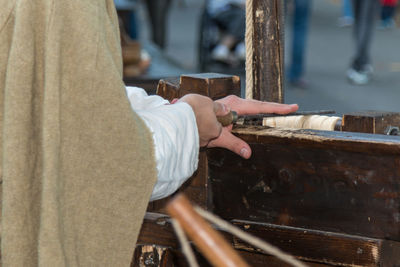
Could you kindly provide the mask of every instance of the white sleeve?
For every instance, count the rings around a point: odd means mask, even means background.
[[[195,115],[191,107],[186,103],[178,103],[170,105],[168,101],[158,96],[148,96],[143,89],[135,87],[126,87],[127,94],[132,108],[144,121],[152,133],[155,147],[155,154],[158,173],[158,179],[151,197],[151,201],[166,197],[176,191],[194,172],[197,168],[199,151],[199,138]]]

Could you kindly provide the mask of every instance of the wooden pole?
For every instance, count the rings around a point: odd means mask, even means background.
[[[243,261],[240,257],[222,236],[209,225],[193,208],[188,200],[183,194],[178,194],[166,207],[168,213],[179,222],[185,232],[193,241],[206,258],[215,266],[220,267],[249,267],[249,265]]]
[[[284,26],[283,21],[284,9],[282,0],[252,0],[252,9],[253,27],[252,46],[253,54],[251,72],[253,79],[252,94],[254,99],[266,101],[270,101],[284,103],[284,92],[283,88],[284,82]]]

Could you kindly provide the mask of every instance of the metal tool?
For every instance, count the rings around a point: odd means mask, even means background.
[[[217,116],[218,121],[220,122],[222,126],[227,126],[231,124],[235,124],[256,125],[262,125],[263,118],[268,117],[280,117],[285,116],[318,115],[335,114],[336,112],[332,110],[318,110],[314,111],[300,111],[292,113],[286,114],[280,114],[268,113],[248,115],[238,115],[236,111],[232,111],[224,116]]]
[[[400,135],[400,132],[399,127],[395,126],[393,126],[389,125],[389,127],[388,125],[384,132],[384,134],[389,135],[393,135],[397,136]]]

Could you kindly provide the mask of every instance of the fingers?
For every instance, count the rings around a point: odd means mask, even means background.
[[[234,96],[229,96],[224,98],[217,101],[226,105],[231,109],[236,111],[240,114],[248,114],[267,113],[286,114],[294,112],[298,110],[298,104],[287,105],[289,104],[282,104],[270,102],[265,102],[249,99],[244,99]]]
[[[213,140],[209,143],[207,147],[220,147],[225,148],[233,152],[246,159],[250,158],[251,154],[251,149],[249,145],[245,142],[239,138],[231,134],[227,128],[223,128],[221,134],[218,138]]]
[[[291,105],[283,104],[268,102],[264,102],[253,100],[243,100],[245,101],[240,101],[240,103],[237,108],[237,112],[241,114],[248,114],[267,113],[286,114],[297,111],[298,109],[298,105],[296,104]],[[234,109],[233,106],[232,109]]]

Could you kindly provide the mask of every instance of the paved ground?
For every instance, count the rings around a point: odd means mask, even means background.
[[[305,89],[285,88],[285,103],[299,103],[303,110],[320,109],[334,109],[339,113],[372,109],[375,110],[400,111],[399,101],[400,97],[400,29],[382,31],[377,29],[372,48],[373,65],[375,69],[375,78],[368,86],[353,86],[346,81],[345,75],[353,50],[351,35],[351,28],[340,28],[336,25],[340,10],[339,1],[329,0],[314,0],[312,22],[309,38],[307,56],[307,73],[306,77],[310,83],[309,88]],[[203,1],[195,0],[175,1],[169,16],[168,26],[169,30],[168,45],[164,52],[189,72],[196,72],[197,56],[198,21]],[[141,40],[147,40],[149,36],[144,12],[140,12],[141,30]],[[287,45],[290,37],[290,28],[286,28]]]

